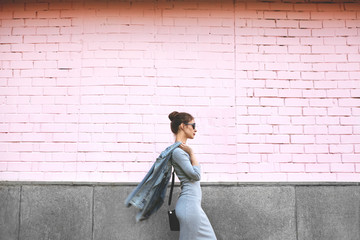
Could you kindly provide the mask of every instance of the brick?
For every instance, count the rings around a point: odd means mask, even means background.
[[[291,11],[287,13],[288,20],[289,19],[293,19],[297,20],[306,19],[310,19],[310,12],[304,11],[305,12],[300,11],[296,12],[295,11]]]
[[[340,136],[334,135],[317,135],[316,138],[316,143],[318,144],[322,144],[326,143],[327,144],[331,143],[333,144],[340,143]]]
[[[346,26],[347,27],[353,27],[358,26],[358,25],[360,21],[360,20],[356,20],[353,19],[349,20],[345,20]]]
[[[31,171],[31,167],[32,165],[31,163],[21,162],[9,162],[7,165],[7,171],[11,172],[15,171],[13,172],[18,172]]]
[[[304,126],[304,134],[328,134],[328,127],[326,126],[320,126],[316,125],[314,126]]]
[[[316,29],[321,28],[323,27],[322,22],[323,21],[313,20],[306,19],[304,20],[303,20],[299,22],[300,28],[305,28],[314,29],[314,28]]]
[[[246,163],[250,163],[261,162],[261,155],[259,154],[237,154],[237,158],[238,158],[240,162]]]
[[[298,134],[303,133],[303,128],[302,126],[286,125],[280,125],[279,128],[279,132],[283,134]]]
[[[359,116],[360,114],[360,109],[355,107],[350,109],[352,110],[352,115],[357,116]],[[342,114],[345,115],[349,115],[347,114]]]
[[[305,166],[304,164],[286,163],[280,163],[280,171],[283,172],[293,173],[296,172],[304,172],[305,170]]]
[[[27,35],[35,35],[36,31],[36,28],[30,27],[15,27],[17,28],[13,28],[12,33],[12,35],[22,35],[20,36]]]
[[[309,98],[307,97],[318,98],[323,98],[327,96],[328,91],[322,90],[303,90],[302,93],[303,93],[303,97]]]
[[[356,29],[339,28],[336,28],[335,30],[335,34],[338,36],[357,36],[357,31],[353,31]]]
[[[360,174],[352,173],[337,173],[336,175],[337,179],[336,179],[337,181],[350,182],[358,182],[360,180],[359,175]]]
[[[291,143],[315,143],[315,136],[313,135],[293,135],[289,136],[291,137]]]
[[[285,80],[292,79],[299,79],[300,77],[300,72],[295,72],[283,71],[279,71],[277,75],[278,75],[278,79],[287,79]],[[295,84],[297,83],[290,82],[290,86]]]
[[[325,37],[324,40],[324,44],[327,45],[346,45],[347,38],[345,37],[339,37],[335,38],[331,37]]]
[[[28,124],[24,123],[26,124],[17,123],[14,123],[10,124],[10,131],[13,132],[32,132],[34,127],[34,125],[32,124]]]
[[[17,162],[21,161],[20,158],[21,160],[20,155],[20,153],[16,152],[2,152],[4,153],[0,154],[0,161],[3,162]]]
[[[20,53],[4,52],[2,53],[0,53],[0,56],[3,61],[6,60],[12,60],[17,61],[22,60],[21,55],[21,53]]]
[[[59,19],[60,17],[60,10],[47,10],[45,11],[37,11],[37,17],[40,19]]]
[[[280,19],[278,20],[277,18],[276,22],[276,26],[280,28],[297,28],[299,27],[299,23],[298,21],[289,19],[285,20]]]
[[[60,34],[60,30],[59,28],[49,27],[39,27],[36,29],[36,33],[39,35],[58,35]],[[31,41],[35,41],[35,43],[38,42],[44,42],[44,38],[46,39],[47,37],[45,36],[41,38],[43,40],[41,41],[37,41],[36,42],[37,38],[28,39],[28,41],[31,40]]]
[[[309,29],[289,29],[288,32],[288,36],[291,37],[307,37],[312,36],[312,31]]]
[[[335,53],[335,47],[333,46],[311,46],[311,53],[320,54],[330,54]]]
[[[324,62],[324,57],[325,59],[328,55],[323,56],[325,55],[312,54],[310,55],[304,54],[299,58],[301,58],[301,62]],[[331,62],[335,62],[334,61],[331,61]],[[336,62],[337,62],[339,61],[335,61]]]
[[[310,99],[309,105],[312,107],[333,107],[337,105],[337,100],[333,99]]]
[[[302,72],[301,74],[301,78],[307,80],[321,80],[325,78],[325,74],[322,72]]]
[[[70,42],[71,38],[71,35],[47,35],[47,43],[63,43]]]
[[[343,164],[337,163],[332,163],[330,166],[332,172],[355,172],[355,165],[353,164],[347,164],[341,163]]]
[[[12,18],[11,20],[5,19],[2,20],[2,27],[23,27],[25,26],[24,21],[24,19],[14,19]]]
[[[48,133],[39,133],[33,134],[35,133],[22,133],[22,137],[21,141],[24,142],[47,142],[51,141],[51,139],[52,135]]]
[[[325,172],[330,172],[330,165],[328,164],[306,164],[305,166],[306,172],[320,172],[318,173]]]
[[[287,17],[286,12],[282,12],[278,11],[280,12],[272,11],[266,11],[268,12],[264,12],[264,18],[267,19],[276,19],[274,20],[283,19],[287,19]]]
[[[102,163],[98,163],[98,165],[97,170],[100,171],[105,172],[124,171],[133,171],[135,170],[131,168],[127,169],[127,163],[117,162],[100,162]],[[147,163],[137,163],[138,165],[138,171],[140,170],[140,166],[145,166],[143,171],[147,171],[149,168]]]
[[[10,152],[32,152],[33,150],[33,144],[27,143],[12,143],[14,144],[10,144],[8,150]]]
[[[39,69],[54,69],[58,67],[56,66],[58,66],[56,61],[34,61],[34,66],[32,67]],[[44,82],[52,82],[48,79],[41,79],[43,83]]]
[[[255,173],[258,172],[276,172],[275,168],[273,163],[258,163],[256,164],[249,164],[250,173],[251,172]]]
[[[39,166],[39,170],[43,172],[62,172],[64,167],[64,163],[60,162],[59,163],[55,162],[50,162],[52,163],[46,162],[41,162]]]
[[[250,144],[249,150],[250,148],[250,153],[272,153],[274,150],[274,146],[271,144]]]
[[[354,150],[353,145],[347,144],[338,144],[334,145],[330,145],[330,153],[337,153],[335,154],[343,153],[341,154],[346,153],[353,153]],[[342,155],[342,158],[344,158],[344,155]]]
[[[250,115],[262,115],[267,116],[272,115],[277,113],[276,108],[272,107],[250,107],[250,105],[247,109],[246,113],[248,113]]]
[[[274,144],[281,143],[290,143],[290,136],[286,135],[267,135],[265,138],[265,143],[276,143]]]
[[[335,53],[346,54],[344,53],[355,54],[357,53],[357,50],[358,46],[335,46]]]
[[[332,153],[330,154],[318,154],[317,157],[317,161],[323,163],[340,162],[341,162],[341,154],[338,154]]]
[[[345,21],[343,20],[325,20],[321,23],[323,23],[323,27],[326,28],[344,28],[345,26]]]
[[[340,135],[341,143],[350,143],[355,144],[356,142],[356,144],[360,143],[360,135],[342,135],[341,137]]]
[[[11,50],[15,52],[33,52],[35,48],[35,45],[33,44],[12,44],[11,46]]]
[[[264,30],[264,36],[265,36],[284,37],[288,36],[288,31],[285,29],[268,28],[267,28],[265,29]]]
[[[46,42],[46,36],[24,36],[24,40],[23,40],[25,44],[36,43],[42,43]]]
[[[58,27],[71,26],[72,22],[72,20],[70,19],[66,19],[63,18],[59,19],[49,19],[48,26],[54,27]]]
[[[347,54],[328,54],[324,55],[324,61],[327,62],[336,62],[334,63],[343,62],[348,62],[346,55]]]
[[[313,70],[316,71],[330,71],[337,68],[335,67],[338,66],[334,63],[317,63],[313,64]]]
[[[327,108],[316,107],[313,107],[309,108],[303,108],[303,115],[306,116],[322,116],[327,115]]]
[[[342,162],[347,163],[359,163],[360,161],[360,154],[343,154],[342,157]],[[357,164],[356,167],[357,165],[357,171],[359,171],[359,167],[360,165]]]
[[[261,53],[270,54],[268,53],[284,54],[288,52],[287,46],[259,46],[259,52]]]
[[[352,126],[329,126],[329,134],[352,134]]]
[[[352,89],[350,90],[351,92],[350,96],[353,98],[359,98],[360,96],[360,89]]]
[[[76,133],[54,133],[53,136],[53,141],[56,142],[77,142],[78,140],[78,134]]]
[[[338,88],[337,86],[337,82],[335,81],[316,81],[318,82],[314,82],[314,88],[317,89],[334,89]]]
[[[339,35],[335,34],[335,29],[331,28],[323,28],[321,29],[312,29],[311,32],[311,36],[324,37],[328,37],[337,36]]]
[[[302,91],[297,89],[279,89],[279,97],[294,98],[301,98],[302,96]]]
[[[272,126],[268,125],[250,125],[249,128],[249,133],[273,133],[273,129]]]
[[[321,124],[332,125],[338,125],[340,122],[339,117],[332,117],[326,116],[328,117],[316,117],[316,124],[320,124],[323,125]]]
[[[329,149],[328,145],[322,145],[318,144],[316,145],[306,145],[304,146],[305,150],[305,153],[315,154],[314,153],[318,154],[321,153],[319,154],[329,153]]]
[[[306,53],[308,54],[312,52],[310,46],[288,46],[288,53],[294,54],[292,53],[306,54]]]
[[[357,71],[355,70],[359,69],[359,64],[357,63],[344,63],[342,64],[340,63],[336,65],[338,70],[341,71]]]
[[[360,99],[354,98],[349,98],[345,99],[339,99],[339,106],[350,107],[355,107],[360,106]]]

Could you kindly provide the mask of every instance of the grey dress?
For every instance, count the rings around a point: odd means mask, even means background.
[[[182,189],[176,204],[175,211],[180,223],[180,240],[216,240],[216,236],[209,220],[201,206],[201,200],[202,196],[200,184],[200,166],[191,166],[190,157],[185,151],[180,148],[176,148],[172,154],[172,163],[176,173],[181,183]]]

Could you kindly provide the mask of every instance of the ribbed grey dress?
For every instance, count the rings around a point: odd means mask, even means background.
[[[180,148],[176,148],[172,154],[172,163],[176,173],[181,183],[182,189],[176,204],[175,211],[180,223],[180,233],[179,240],[216,240],[216,236],[209,220],[201,206],[201,200],[202,196],[200,184],[200,166],[191,166],[190,157],[185,151]]]

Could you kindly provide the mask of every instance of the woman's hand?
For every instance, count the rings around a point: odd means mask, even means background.
[[[191,163],[194,166],[198,166],[199,164],[193,152],[192,148],[187,145],[183,143],[179,146],[182,150],[183,150],[189,154]]]
[[[179,147],[190,155],[194,154],[193,153],[193,152],[190,146],[186,145],[187,144],[182,143]]]

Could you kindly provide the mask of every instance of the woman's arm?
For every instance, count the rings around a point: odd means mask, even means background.
[[[193,154],[193,150],[189,146],[185,144],[181,144],[179,147],[189,154],[190,158],[190,159],[192,166],[199,166],[199,164],[196,158],[194,152]]]
[[[197,181],[200,180],[201,175],[200,170],[200,166],[195,157],[193,153],[189,160],[189,156],[185,150],[175,149],[172,155],[173,160],[181,169],[187,177],[191,180]]]

